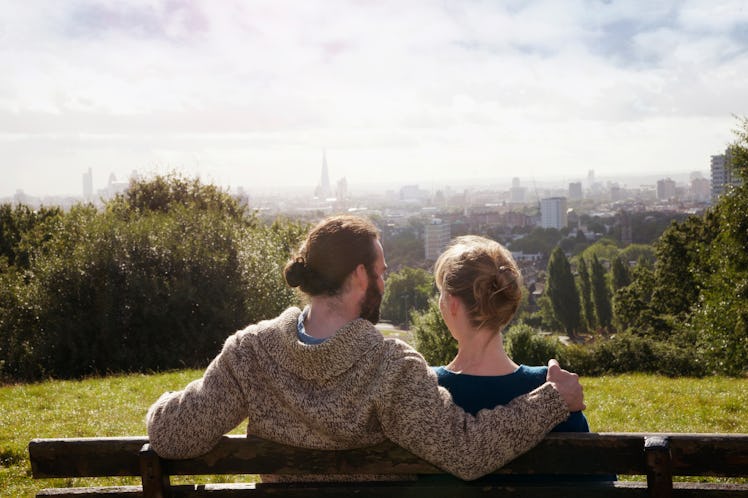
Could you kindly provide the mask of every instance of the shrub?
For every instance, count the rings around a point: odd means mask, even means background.
[[[529,325],[523,323],[519,323],[510,327],[506,332],[504,336],[504,341],[506,352],[515,362],[528,365],[545,365],[552,358],[557,358],[561,344],[555,337],[543,336],[539,334]]]
[[[47,376],[70,377],[119,371],[144,371],[203,366],[218,352],[226,336],[249,323],[274,316],[295,301],[295,294],[284,283],[281,270],[298,240],[285,240],[300,233],[296,226],[280,222],[268,228],[225,208],[214,209],[215,202],[174,202],[167,207],[160,201],[152,210],[140,195],[137,208],[127,209],[121,197],[100,212],[89,206],[77,206],[62,218],[60,229],[46,245],[47,250],[35,256],[28,271],[19,276],[9,271],[0,275],[11,290],[7,305],[0,305],[0,360],[5,377],[36,379]],[[209,189],[212,197],[230,205],[231,201]],[[193,199],[193,195],[180,189],[180,198]]]

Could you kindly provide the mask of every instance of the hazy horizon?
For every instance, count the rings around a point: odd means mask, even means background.
[[[226,187],[275,188],[280,185],[313,187],[317,183],[325,150],[332,184],[344,176],[351,187],[378,184],[462,184],[519,177],[527,187],[532,179],[556,178],[583,182],[591,169],[597,178],[708,173],[710,156],[724,152],[740,116],[748,115],[748,8],[740,1],[611,2],[607,1],[408,2],[276,1],[129,0],[115,3],[95,0],[37,1],[5,4],[0,11],[0,63],[6,70],[0,85],[0,197],[12,196],[18,189],[35,196],[81,195],[83,173],[92,168],[94,189],[103,188],[110,173],[124,181],[134,169],[143,174],[176,170]]]

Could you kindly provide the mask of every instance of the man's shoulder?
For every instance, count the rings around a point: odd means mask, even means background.
[[[235,341],[238,345],[247,341],[251,341],[258,337],[269,334],[275,333],[279,330],[284,330],[290,328],[294,330],[301,311],[298,307],[289,307],[278,316],[271,319],[262,320],[256,323],[249,325],[230,336],[227,341]]]

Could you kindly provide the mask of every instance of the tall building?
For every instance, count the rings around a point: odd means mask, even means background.
[[[520,186],[520,178],[516,177],[512,179],[512,186],[510,190],[510,201],[513,203],[525,203],[525,197],[526,189]]]
[[[429,261],[435,261],[438,257],[445,249],[449,243],[451,238],[451,229],[450,225],[437,218],[433,218],[425,227],[425,259]]]
[[[330,183],[329,176],[328,167],[326,159],[326,151],[323,150],[323,161],[319,185],[317,187],[315,190],[315,195],[317,198],[324,199],[332,197],[332,191]]]
[[[742,181],[740,176],[734,173],[730,166],[731,156],[728,148],[724,154],[711,156],[711,197],[713,204],[724,193],[729,186],[740,185]]]
[[[554,197],[550,198],[541,199],[541,228],[550,228],[561,229],[567,226],[568,222],[567,213],[567,199],[564,197]]]
[[[569,195],[570,200],[581,200],[583,196],[582,183],[580,182],[571,182],[568,187]]]
[[[703,178],[695,178],[691,180],[690,195],[691,199],[698,202],[708,202],[710,198],[711,192],[711,183],[709,179]]]
[[[662,201],[663,200],[668,200],[676,198],[676,182],[669,178],[657,180],[657,199]]]
[[[92,173],[92,169],[88,167],[88,171],[82,175],[83,183],[83,194],[84,200],[89,201],[93,200],[93,188]]]

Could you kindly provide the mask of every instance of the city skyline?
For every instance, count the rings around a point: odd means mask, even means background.
[[[81,195],[83,174],[91,168],[98,189],[112,172],[122,181],[134,170],[144,174],[179,171],[225,187],[254,189],[316,186],[325,149],[332,184],[345,177],[351,191],[370,184],[463,184],[494,179],[583,181],[591,169],[601,178],[656,174],[663,178],[696,170],[708,175],[710,156],[720,154],[734,138],[735,116],[748,115],[748,10],[738,1],[623,2],[434,2],[228,2],[130,0],[116,3],[80,0],[61,3],[43,0],[5,6],[0,14],[0,63],[7,69],[0,87],[0,160],[3,165],[0,197],[12,196],[19,189],[31,195]]]

